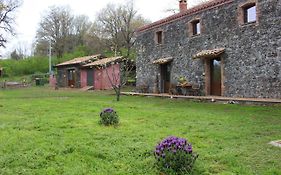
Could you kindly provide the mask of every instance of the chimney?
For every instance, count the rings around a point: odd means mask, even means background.
[[[179,0],[179,5],[180,13],[186,11],[187,9],[187,0]]]

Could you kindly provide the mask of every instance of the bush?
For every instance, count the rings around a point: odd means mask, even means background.
[[[154,154],[156,159],[156,165],[159,170],[163,173],[172,174],[170,173],[181,174],[190,174],[192,170],[194,163],[198,156],[197,154],[193,152],[191,144],[187,142],[187,140],[183,138],[179,138],[172,136],[170,136],[162,141],[156,146]]]
[[[107,108],[103,110],[100,114],[100,124],[107,125],[105,126],[113,125],[117,125],[119,122],[119,118],[116,112],[117,111],[115,111],[111,108]]]

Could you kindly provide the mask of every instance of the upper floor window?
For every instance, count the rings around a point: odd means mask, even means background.
[[[244,3],[239,5],[238,17],[238,21],[241,26],[243,26],[245,24],[258,24],[258,10],[257,1],[255,0],[249,0]]]
[[[244,7],[244,23],[247,23],[256,22],[257,15],[256,10],[256,6],[255,4],[251,4],[251,5]]]
[[[198,20],[196,20],[192,22],[193,34],[194,35],[199,35],[201,32],[200,21]]]
[[[194,19],[188,23],[188,34],[189,36],[193,36],[200,35],[202,31],[201,27],[201,23],[200,19],[196,18],[198,19]]]
[[[158,31],[157,33],[156,31],[156,36],[155,40],[156,38],[156,43],[158,44],[162,44],[163,40],[163,32],[162,31]]]

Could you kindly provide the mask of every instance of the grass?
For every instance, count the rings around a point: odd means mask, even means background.
[[[120,102],[116,102],[110,91],[100,92],[63,91],[63,90],[56,91],[45,88],[32,88],[16,90],[0,90],[0,174],[68,174],[95,174],[99,175],[108,174],[159,174],[154,166],[154,158],[152,152],[156,144],[167,136],[173,135],[186,138],[192,143],[195,151],[199,154],[193,174],[277,174],[281,174],[281,163],[280,159],[281,149],[268,144],[269,141],[281,139],[281,110],[280,106],[265,107],[261,106],[246,106],[210,103],[199,103],[182,100],[141,97],[132,97],[122,96]],[[118,111],[121,124],[117,128],[111,127],[105,127],[98,124],[100,110],[106,107],[112,107]]]

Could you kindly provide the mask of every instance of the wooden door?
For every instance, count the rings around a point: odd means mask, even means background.
[[[211,76],[210,74],[211,78],[211,95],[221,96],[221,76],[222,78],[221,71],[221,59],[219,58],[215,58],[217,59],[212,59],[210,64],[211,68],[210,70]]]
[[[164,93],[169,93],[170,86],[171,82],[170,84],[171,68],[171,64],[169,63],[167,64],[165,64],[161,65],[161,92]]]
[[[75,87],[75,70],[73,69],[69,69],[68,72],[68,86],[71,87]]]
[[[87,72],[87,86],[93,86],[94,84],[94,74],[93,69],[88,69]]]

